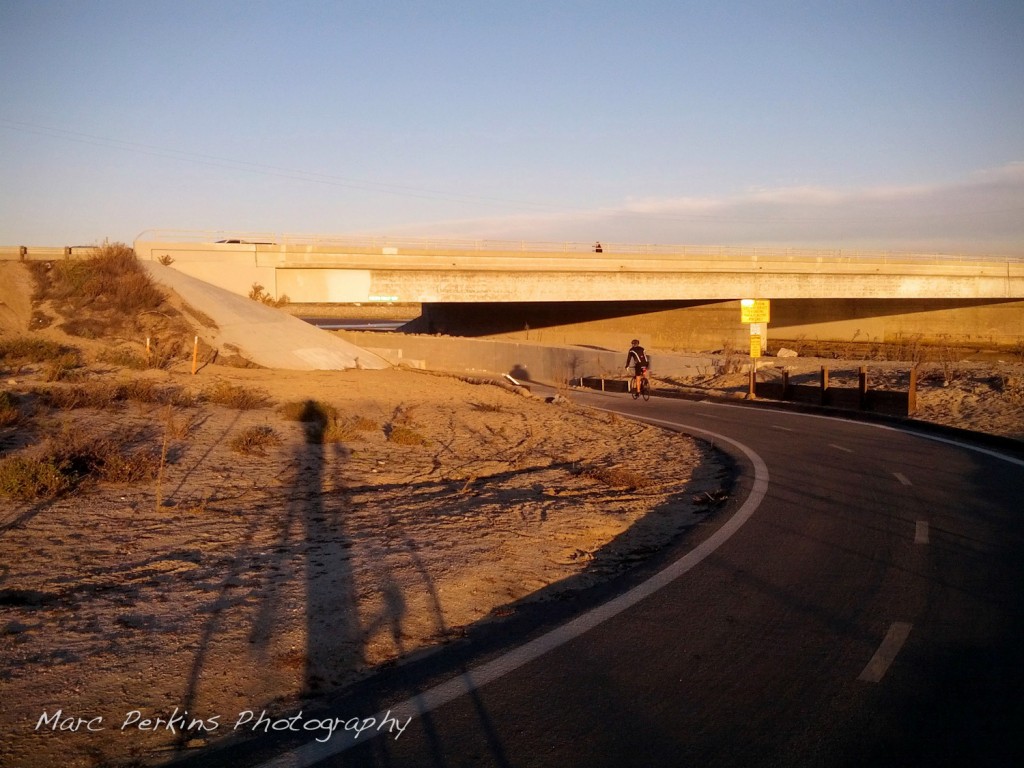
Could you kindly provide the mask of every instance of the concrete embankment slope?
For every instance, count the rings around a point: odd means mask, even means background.
[[[270,368],[288,370],[338,370],[354,368],[379,369],[392,367],[380,356],[302,321],[285,312],[265,305],[189,276],[163,264],[143,261],[143,265],[156,282],[176,292],[187,304],[214,321],[216,328],[201,327],[199,334],[213,348],[236,350],[238,354],[256,364]]]

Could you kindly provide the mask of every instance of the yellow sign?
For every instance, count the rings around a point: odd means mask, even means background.
[[[761,349],[762,347],[760,335],[750,335],[750,357],[757,358],[761,356]]]
[[[744,299],[741,302],[741,323],[766,323],[770,322],[770,300]]]

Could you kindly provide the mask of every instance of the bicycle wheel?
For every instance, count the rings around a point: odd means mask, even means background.
[[[649,381],[646,377],[641,379],[640,384],[640,391],[645,401],[649,401],[650,397],[650,385]]]

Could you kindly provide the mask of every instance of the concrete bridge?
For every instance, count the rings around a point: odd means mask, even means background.
[[[260,234],[145,233],[133,244],[140,258],[163,261],[186,273],[244,295],[257,283],[274,298],[286,296],[296,304],[422,304],[423,314],[413,327],[419,331],[620,347],[632,336],[641,336],[650,346],[678,349],[712,349],[733,344],[743,349],[747,329],[738,322],[740,298],[772,299],[771,335],[776,339],[881,342],[915,341],[1013,346],[1024,341],[1024,260],[1004,257],[803,249],[606,244],[596,253],[594,244],[377,238],[318,238]]]

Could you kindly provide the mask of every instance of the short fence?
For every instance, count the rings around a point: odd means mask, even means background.
[[[911,368],[908,391],[870,389],[866,367],[860,367],[857,387],[838,387],[831,384],[829,368],[822,366],[817,385],[790,384],[788,371],[783,370],[781,379],[768,382],[754,382],[754,396],[760,398],[899,416],[907,416],[916,412],[916,370]]]
[[[789,371],[783,370],[781,379],[754,382],[754,399],[772,400],[905,417],[916,413],[916,370],[911,369],[908,391],[870,389],[866,367],[859,368],[858,387],[841,387],[831,384],[829,367],[822,367],[818,384],[790,384]],[[592,377],[585,376],[572,379],[570,383],[585,388],[611,392],[628,392],[628,381],[623,379]],[[654,394],[672,396],[676,391],[655,388]]]

